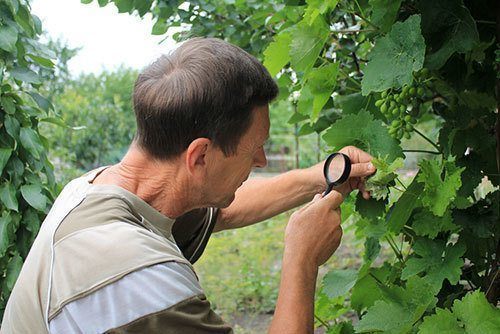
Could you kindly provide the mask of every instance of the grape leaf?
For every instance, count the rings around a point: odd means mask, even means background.
[[[422,334],[448,333],[451,334],[466,334],[465,330],[461,327],[456,317],[449,310],[443,309],[436,309],[436,314],[432,316],[425,317],[423,322],[419,329],[419,333]]]
[[[379,200],[371,197],[367,200],[363,198],[362,194],[359,192],[357,195],[355,204],[357,212],[363,217],[371,219],[381,216],[385,213],[385,207],[388,201],[383,200]]]
[[[355,334],[354,329],[351,323],[349,322],[341,322],[329,327],[326,333],[327,334]]]
[[[388,161],[392,161],[403,155],[400,147],[397,141],[390,136],[381,121],[374,120],[372,115],[368,112],[364,110],[356,114],[351,114],[345,115],[328,128],[322,138],[334,149],[339,149],[345,146],[352,145],[356,146],[368,152],[373,156],[386,156]]]
[[[292,29],[292,41],[290,45],[290,55],[292,67],[297,71],[302,72],[306,72],[312,68],[322,49],[329,35],[329,28],[322,17],[323,16],[318,16],[311,25],[304,21],[303,20]]]
[[[365,189],[371,192],[371,196],[378,200],[386,199],[389,193],[388,184],[395,180],[397,177],[396,170],[402,168],[404,165],[404,160],[401,158],[396,159],[391,163],[379,158],[375,158],[371,160],[373,164],[377,169],[376,173],[371,176],[367,179]]]
[[[379,288],[379,282],[385,282],[389,276],[390,272],[390,268],[387,266],[383,266],[379,268],[369,268],[369,273],[359,278],[353,287],[352,290],[350,302],[351,302],[351,307],[359,313],[364,309],[370,307],[378,300],[382,299],[383,295]]]
[[[387,223],[389,230],[390,230],[398,234],[402,228],[406,223],[411,215],[413,211],[419,204],[418,198],[423,190],[423,185],[417,181],[418,174],[407,188],[407,189],[401,196],[398,200],[391,208],[387,216]]]
[[[405,288],[397,286],[383,288],[384,294],[383,300],[378,300],[368,309],[366,313],[355,327],[356,333],[361,333],[381,331],[385,333],[397,334],[409,332],[412,328],[414,323],[421,317],[429,306],[436,302],[432,292],[429,291],[429,286],[420,277],[413,277],[407,284]]]
[[[422,198],[422,203],[432,211],[436,216],[443,216],[450,203],[455,199],[457,192],[461,185],[461,174],[465,168],[457,168],[453,160],[450,159],[443,164],[436,160],[425,160],[420,163],[420,173],[417,180],[424,184],[424,192]],[[441,176],[444,170],[444,180]]]
[[[323,286],[323,292],[329,296],[330,298],[334,298],[345,294],[353,287],[356,282],[357,278],[357,271],[352,269],[345,269],[341,270],[335,269],[325,275],[322,282]]]
[[[274,41],[270,43],[264,52],[264,65],[272,76],[274,76],[290,61],[290,57],[289,53],[290,49],[291,37],[290,33],[288,31],[284,31],[276,35]]]
[[[444,309],[436,309],[436,314],[424,317],[423,321],[419,328],[419,333],[425,334],[444,333],[458,334],[461,333],[480,333],[491,334],[500,332],[500,310],[490,305],[481,291],[475,291],[468,294],[461,300],[455,300],[452,311]]]
[[[427,56],[426,63],[426,67],[433,69],[437,69],[443,66],[452,54],[456,52],[463,53],[473,50],[479,42],[479,36],[475,22],[469,11],[461,0],[442,0],[438,1],[432,0],[424,0],[419,2],[419,6],[422,14],[422,27],[427,39],[431,41],[435,40],[442,41],[441,45],[435,45],[431,44],[433,50],[438,50]],[[427,35],[437,34],[438,38],[428,38]]]
[[[363,259],[367,262],[372,262],[379,255],[381,248],[381,246],[378,238],[368,237],[365,241],[364,245],[365,247],[365,251],[363,255]]]
[[[370,0],[369,3],[372,8],[372,13],[370,18],[370,22],[379,27],[381,31],[386,32],[390,29],[394,22],[397,17],[398,11],[401,4],[401,0]]]
[[[308,5],[305,11],[304,16],[304,20],[310,24],[320,15],[328,12],[335,8],[339,0],[305,0]]]
[[[415,255],[419,257],[413,257],[408,260],[405,267],[402,272],[401,278],[405,280],[419,273],[426,272],[424,279],[437,292],[441,287],[444,279],[448,279],[451,284],[456,284],[460,278],[463,261],[461,257],[465,252],[465,247],[460,243],[447,247],[444,241],[438,240],[432,240],[424,238],[420,238],[415,243],[413,247]]]
[[[311,120],[316,121],[322,109],[332,95],[336,82],[339,67],[339,63],[331,63],[327,65],[319,68],[313,68],[308,74],[306,84],[309,88],[310,91],[313,96],[312,101]]]
[[[394,87],[398,88],[411,83],[413,79],[412,73],[421,69],[424,61],[425,47],[425,43],[420,31],[420,15],[413,15],[404,22],[398,22],[393,25],[391,30],[386,36],[379,38],[371,52],[369,61],[365,69],[364,76],[362,80],[362,94],[367,95],[373,91],[379,92]]]
[[[453,307],[453,311],[461,321],[465,324],[466,333],[500,333],[500,309],[494,308],[486,299],[484,294],[480,291],[476,291],[466,295],[461,301],[455,301]]]
[[[452,222],[451,210],[447,210],[443,216],[441,217],[435,215],[428,210],[424,209],[414,215],[412,227],[416,234],[420,236],[427,236],[431,238],[435,238],[440,232],[451,231],[456,231],[459,227]]]

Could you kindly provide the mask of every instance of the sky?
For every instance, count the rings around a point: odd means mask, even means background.
[[[129,67],[140,69],[153,61],[162,54],[167,53],[175,48],[175,42],[170,38],[160,43],[166,36],[151,36],[151,30],[154,23],[149,14],[142,19],[137,15],[132,15],[125,13],[119,14],[117,8],[111,3],[101,9],[95,0],[90,4],[85,5],[80,3],[80,0],[31,0],[32,13],[42,19],[42,27],[52,39],[60,38],[71,47],[82,47],[78,54],[68,64],[71,73],[76,76],[82,73],[98,73],[105,69],[113,70],[122,64]]]

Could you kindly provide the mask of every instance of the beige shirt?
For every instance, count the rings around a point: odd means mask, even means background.
[[[70,332],[95,333],[105,332],[114,333],[140,332],[155,333],[228,333],[233,331],[211,309],[200,286],[190,262],[182,253],[172,235],[174,220],[163,215],[137,196],[117,186],[90,184],[101,169],[100,168],[72,181],[63,189],[45,220],[24,264],[6,307],[0,333],[59,333]],[[192,261],[199,257],[209,235],[214,227],[201,228],[193,235],[178,233],[185,244]],[[210,209],[201,215],[208,222],[215,220],[216,212]],[[199,243],[188,243],[194,237]],[[192,217],[200,217],[200,212]]]

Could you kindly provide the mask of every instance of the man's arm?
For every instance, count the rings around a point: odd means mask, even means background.
[[[342,194],[334,191],[324,197],[317,195],[312,202],[299,210],[292,215],[285,230],[285,244],[279,293],[273,320],[269,329],[269,333],[313,333],[314,303],[315,285],[319,266],[323,264],[339,246],[342,234],[342,230],[340,226],[340,212],[338,208],[342,200]]]
[[[315,194],[324,192],[326,185],[323,175],[323,161],[309,168],[293,170],[271,178],[253,178],[246,181],[236,192],[235,199],[229,207],[220,210],[214,232],[247,226],[265,220],[310,201]],[[363,178],[374,173],[376,169],[369,163],[372,157],[367,153],[353,146],[349,146],[339,150],[350,157],[352,164],[351,174],[347,182],[336,189],[345,195],[355,189],[361,189],[364,197],[368,199],[369,195],[364,189]]]
[[[315,180],[315,169],[302,169],[300,170],[293,170],[277,176],[269,178],[256,178],[248,179],[236,192],[235,199],[229,207],[220,210],[214,232],[226,229],[238,228],[253,224],[262,221],[305,203],[311,200],[315,194],[322,192],[324,187],[324,180]]]

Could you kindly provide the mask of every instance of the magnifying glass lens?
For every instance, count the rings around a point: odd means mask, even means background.
[[[343,174],[346,167],[346,161],[342,154],[338,154],[333,157],[330,161],[327,171],[327,178],[330,183],[337,183],[340,179]]]
[[[324,176],[326,180],[327,186],[324,195],[328,194],[332,190],[334,186],[338,186],[345,182],[348,178],[350,174],[351,168],[351,162],[348,156],[342,153],[337,152],[331,154],[326,160],[324,166]]]

